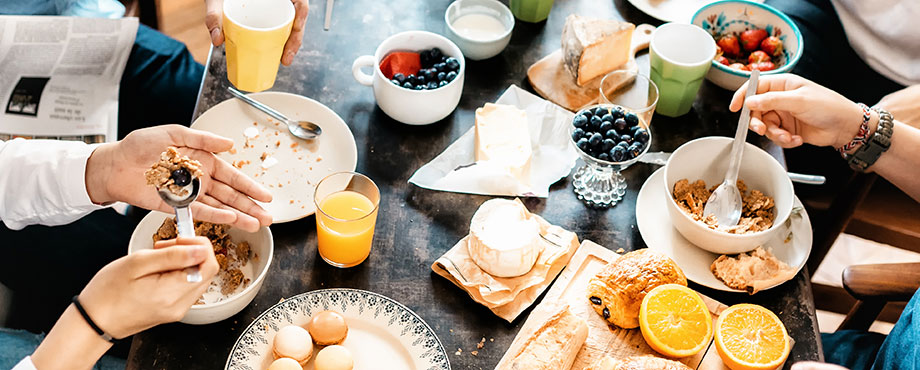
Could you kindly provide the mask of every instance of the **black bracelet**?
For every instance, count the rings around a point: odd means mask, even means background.
[[[92,329],[101,337],[105,340],[109,342],[114,343],[115,339],[110,335],[104,332],[90,317],[83,307],[79,300],[78,295],[75,295],[72,300],[73,303],[79,312]]]

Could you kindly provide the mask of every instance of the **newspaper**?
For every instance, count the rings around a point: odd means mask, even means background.
[[[76,140],[90,143],[109,142],[117,140],[117,129],[119,84],[136,35],[138,24],[137,18],[108,19],[52,16],[0,16],[0,131],[0,141],[15,138]]]

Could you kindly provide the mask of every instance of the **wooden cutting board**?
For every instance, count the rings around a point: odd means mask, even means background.
[[[529,82],[537,93],[544,98],[573,112],[585,106],[593,104],[599,100],[599,87],[602,76],[590,81],[583,86],[578,86],[573,75],[566,70],[563,64],[562,53],[560,49],[543,58],[531,66],[527,73]],[[647,24],[642,24],[637,26],[633,32],[628,62],[619,68],[631,71],[638,72],[638,66],[635,60],[635,53],[648,47],[650,42],[652,33],[657,27]]]
[[[564,304],[568,304],[572,312],[586,320],[589,328],[587,340],[580,350],[571,369],[580,370],[592,365],[604,356],[619,358],[637,355],[659,355],[647,345],[639,329],[623,329],[610,326],[592,309],[586,296],[587,283],[603,266],[620,256],[616,253],[590,241],[585,240],[547,293],[545,297],[529,316],[497,367],[503,366],[516,353],[530,335]],[[678,360],[693,369],[708,370],[728,370],[718,355],[714,345],[710,344],[706,350],[694,356]],[[701,296],[715,320],[727,306],[706,296]]]

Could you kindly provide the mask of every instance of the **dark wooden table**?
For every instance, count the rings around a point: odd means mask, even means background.
[[[314,217],[271,226],[275,237],[275,257],[263,287],[250,306],[228,320],[203,327],[169,323],[134,336],[127,369],[222,369],[230,349],[242,330],[260,313],[283,298],[318,289],[337,287],[359,288],[383,294],[408,306],[426,320],[443,342],[454,369],[493,369],[519,329],[529,310],[510,325],[473,301],[464,292],[432,272],[429,265],[467,233],[471,215],[487,197],[426,190],[407,183],[408,178],[472,126],[474,109],[494,100],[512,83],[527,88],[526,70],[529,65],[558,48],[563,19],[571,13],[629,20],[634,23],[660,24],[623,1],[558,0],[547,22],[539,24],[517,23],[510,45],[499,56],[481,62],[468,62],[464,93],[457,110],[443,121],[427,126],[407,126],[390,119],[375,105],[372,90],[353,81],[350,65],[357,56],[373,53],[380,41],[399,31],[418,29],[443,33],[443,14],[450,1],[376,0],[336,1],[331,31],[322,31],[323,4],[314,2],[303,46],[292,67],[282,67],[273,90],[296,93],[315,99],[337,112],[350,126],[358,146],[358,171],[367,175],[379,185],[382,197],[372,253],[362,265],[347,270],[330,267],[317,256]],[[610,210],[596,210],[585,207],[573,194],[570,176],[553,185],[548,199],[525,198],[526,207],[555,224],[575,232],[581,240],[590,239],[610,249],[634,250],[645,246],[636,225],[635,205],[638,189],[657,166],[638,163],[624,172],[630,186],[623,202]],[[698,286],[693,287],[726,304],[749,302],[763,305],[777,313],[796,342],[787,365],[802,360],[822,360],[809,275],[804,270],[793,279],[779,287],[752,296],[719,292]],[[738,116],[726,110],[731,94],[706,81],[690,114],[674,119],[656,115],[652,127],[654,140],[651,151],[671,151],[690,139],[711,135],[733,136]],[[195,117],[217,103],[229,98],[222,48],[212,50]],[[475,358],[469,354],[481,337],[494,338]],[[647,72],[647,55],[638,59]],[[753,137],[749,139],[765,147],[769,145]],[[460,347],[463,355],[453,354]]]

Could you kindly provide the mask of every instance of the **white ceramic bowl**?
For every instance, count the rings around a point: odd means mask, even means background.
[[[794,199],[794,190],[785,169],[768,153],[750,143],[746,143],[738,178],[744,181],[750,190],[760,190],[766,195],[774,198],[776,215],[773,225],[769,230],[745,234],[733,234],[711,229],[702,223],[694,220],[673,201],[673,186],[679,180],[686,179],[692,182],[702,179],[708,187],[718,185],[723,181],[728,165],[732,139],[725,137],[704,137],[686,143],[674,151],[664,169],[666,191],[668,195],[668,211],[670,219],[677,230],[689,241],[702,249],[719,254],[735,254],[750,251],[770,240],[787,220],[792,210]]]
[[[515,22],[513,15],[508,7],[496,0],[458,0],[451,3],[445,13],[445,19],[448,38],[458,45],[465,57],[471,60],[481,60],[490,58],[501,53],[510,41]],[[469,14],[478,14],[476,13],[490,16],[500,21],[505,26],[505,32],[491,39],[473,39],[460,34],[453,25],[457,18]]]
[[[790,72],[800,59],[804,48],[803,38],[799,29],[790,18],[778,10],[765,4],[742,0],[725,0],[712,3],[702,7],[691,17],[691,23],[700,27],[714,36],[726,33],[739,33],[748,29],[765,29],[769,35],[778,37],[783,43],[784,54],[780,59],[782,66],[770,71],[762,72],[760,76]],[[714,60],[707,74],[706,78],[721,87],[730,90],[737,90],[743,83],[749,79],[750,72],[733,69]]]
[[[353,76],[361,84],[373,87],[376,103],[388,116],[402,123],[413,125],[426,125],[439,121],[451,114],[458,104],[462,93],[465,71],[465,59],[459,47],[445,37],[426,31],[405,31],[389,37],[378,46],[374,55],[365,55],[357,58],[352,65]],[[381,71],[379,65],[382,59],[392,51],[420,51],[438,47],[445,55],[456,58],[460,63],[460,68],[456,78],[445,86],[431,90],[411,90],[392,84]],[[360,70],[365,67],[373,67],[373,74],[368,74]]]
[[[251,261],[254,265],[253,271],[257,274],[248,286],[241,291],[217,303],[193,305],[184,318],[180,322],[188,324],[200,325],[213,323],[227,319],[244,309],[254,298],[262,286],[273,257],[273,238],[269,227],[263,227],[253,234],[233,227],[229,232],[231,238],[234,242],[245,241],[250,242],[251,250],[257,254],[258,258]],[[153,235],[166,218],[173,215],[155,211],[151,211],[148,215],[143,218],[132,234],[128,248],[128,254],[140,250],[153,248]]]

